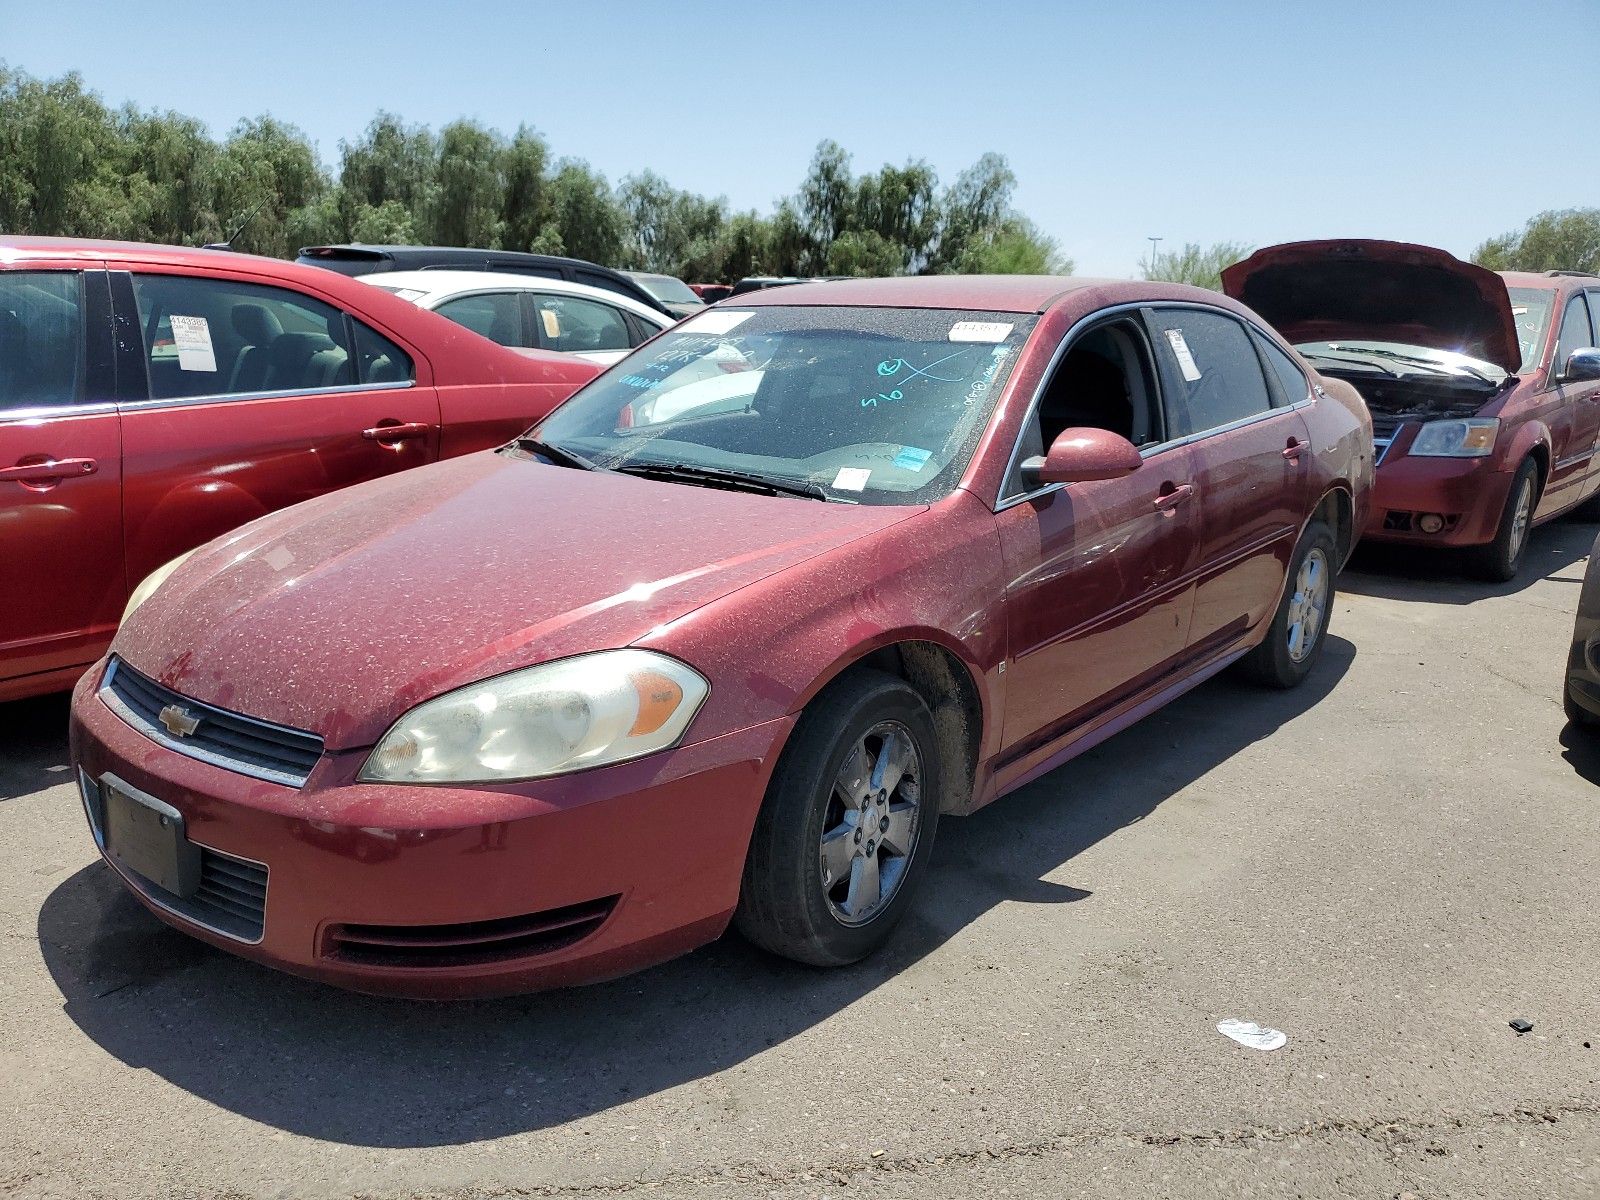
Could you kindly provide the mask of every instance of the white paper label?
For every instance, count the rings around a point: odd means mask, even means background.
[[[871,475],[871,470],[862,468],[841,468],[836,475],[832,485],[835,490],[857,492],[863,492]]]
[[[207,318],[194,316],[171,315],[170,325],[181,371],[216,372],[217,366]]]
[[[1202,376],[1187,344],[1181,329],[1170,329],[1165,331],[1165,335],[1171,346],[1176,357],[1183,377],[1186,381],[1193,382],[1200,380]]]
[[[952,342],[997,343],[1008,337],[1014,327],[1013,323],[969,321],[961,321],[952,326],[947,339]]]
[[[694,317],[677,326],[677,332],[710,335],[718,335],[727,333],[754,315],[752,310],[713,310]]]

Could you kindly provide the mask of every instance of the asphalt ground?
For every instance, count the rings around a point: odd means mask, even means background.
[[[1600,818],[1600,741],[1565,727],[1559,685],[1593,525],[1564,520],[1536,531],[1522,576],[1504,587],[1469,582],[1448,558],[1364,553],[1342,578],[1325,657],[1307,686],[1285,695],[1219,679],[977,816],[945,822],[921,903],[886,953],[850,969],[821,972],[774,960],[730,937],[675,963],[606,985],[499,1001],[446,1005],[367,999],[273,973],[192,941],[151,919],[96,861],[69,773],[62,698],[0,706],[0,1193],[68,1197],[887,1196],[1575,1197],[1600,1194]],[[1283,1049],[1248,1051],[1215,1031],[1230,1016],[1284,1030]]]

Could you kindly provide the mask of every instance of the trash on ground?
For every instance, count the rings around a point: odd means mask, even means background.
[[[1218,1022],[1217,1031],[1248,1048],[1271,1051],[1281,1047],[1286,1043],[1287,1037],[1283,1032],[1261,1026],[1255,1022],[1239,1020],[1235,1018],[1229,1018]]]
[[[1520,1035],[1531,1031],[1534,1027],[1532,1022],[1521,1018],[1510,1020],[1510,1027]]]

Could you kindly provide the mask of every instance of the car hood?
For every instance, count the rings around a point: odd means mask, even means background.
[[[1522,358],[1513,311],[1504,279],[1486,269],[1460,260],[1440,249],[1412,244],[1369,240],[1331,240],[1291,243],[1264,248],[1221,272],[1224,293],[1254,310],[1292,343],[1347,339],[1381,340],[1462,353],[1516,373]]]
[[[271,722],[316,732],[335,750],[369,745],[414,704],[460,685],[527,665],[590,650],[622,646],[730,592],[914,514],[914,508],[854,505],[734,492],[559,467],[487,451],[388,477],[262,518],[196,552],[123,626],[112,648],[135,668],[187,696]]]

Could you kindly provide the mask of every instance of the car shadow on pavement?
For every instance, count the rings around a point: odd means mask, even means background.
[[[70,776],[68,732],[69,693],[62,693],[33,699],[0,703],[0,801],[14,799],[67,780]]]
[[[1493,584],[1473,577],[1459,551],[1368,542],[1360,545],[1338,581],[1341,591],[1380,598],[1461,604],[1514,595],[1543,580],[1578,586],[1583,573],[1565,570],[1587,558],[1600,526],[1568,516],[1539,526],[1531,534],[1521,569],[1514,580]]]
[[[280,1129],[337,1143],[392,1148],[464,1144],[565,1123],[726,1070],[821,1024],[933,953],[977,919],[1005,903],[1072,903],[1092,896],[1071,884],[1071,863],[1080,853],[1150,814],[1186,785],[1318,704],[1345,676],[1356,654],[1352,643],[1330,635],[1319,670],[1297,691],[1273,693],[1220,677],[1017,793],[968,818],[944,822],[928,879],[911,913],[885,951],[853,967],[819,971],[764,955],[733,935],[686,957],[631,977],[590,987],[498,1000],[439,1004],[363,997],[289,977],[213,949],[167,928],[146,913],[99,862],[74,874],[49,894],[37,921],[40,949],[71,1019],[105,1051],[219,1107]]]
[[[1559,743],[1563,748],[1561,757],[1570,765],[1578,776],[1600,787],[1600,730],[1583,726],[1569,720],[1563,728],[1559,737]]]

